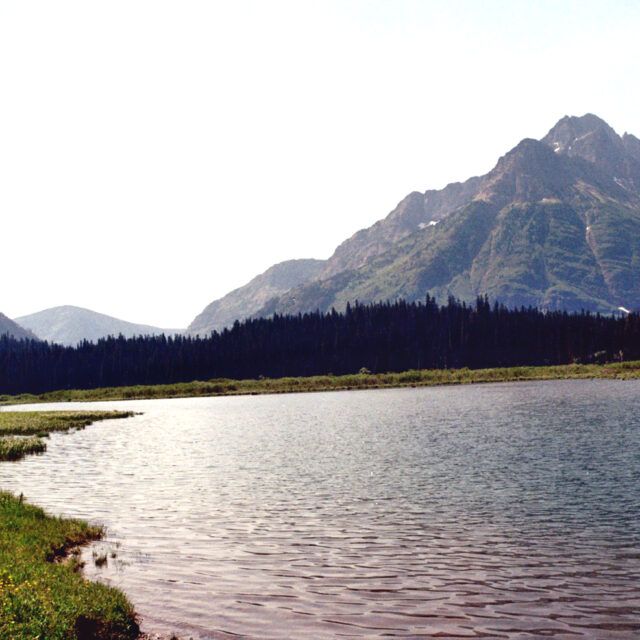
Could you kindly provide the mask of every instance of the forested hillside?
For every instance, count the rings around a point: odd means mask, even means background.
[[[428,296],[424,302],[398,302],[348,306],[344,314],[333,311],[247,320],[206,338],[178,336],[172,337],[107,338],[94,343],[84,342],[75,348],[33,341],[20,341],[6,337],[0,339],[0,393],[11,394],[26,392],[37,393],[60,389],[168,383],[219,378],[251,378],[353,373],[364,367],[374,372],[401,371],[418,368],[446,368],[560,364],[618,359],[640,359],[640,315],[634,314],[618,317],[586,313],[542,312],[531,308],[510,310],[481,298],[472,307],[450,299],[447,305],[439,306]]]

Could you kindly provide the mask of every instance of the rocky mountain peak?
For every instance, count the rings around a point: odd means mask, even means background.
[[[581,117],[565,117],[558,122],[541,141],[547,145],[557,154],[585,160],[593,164],[616,182],[627,188],[640,185],[640,140],[626,133],[624,137],[619,136],[605,121],[592,114],[587,114]]]
[[[580,155],[581,150],[590,145],[587,139],[591,138],[602,143],[610,142],[618,147],[621,140],[615,132],[604,120],[592,114],[587,114],[581,117],[571,116],[566,116],[557,123],[541,141],[549,146],[557,153],[563,153],[571,156]],[[584,158],[592,161],[592,158]]]

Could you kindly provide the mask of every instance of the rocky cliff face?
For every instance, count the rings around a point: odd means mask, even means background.
[[[626,133],[621,137],[604,121],[591,113],[580,118],[567,116],[558,122],[541,141],[557,153],[573,158],[580,158],[592,164],[622,187],[636,193],[640,187],[640,141],[632,135]]]

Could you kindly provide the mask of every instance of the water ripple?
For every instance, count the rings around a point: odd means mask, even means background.
[[[106,524],[108,536],[84,554],[90,576],[125,589],[142,615],[144,629],[196,638],[306,639],[345,638],[640,638],[640,414],[638,382],[572,381],[241,398],[222,398],[101,404],[144,411],[140,417],[94,424],[83,432],[51,435],[46,455],[0,466],[0,487],[19,492],[51,511]],[[107,552],[108,563],[98,569],[91,554]]]

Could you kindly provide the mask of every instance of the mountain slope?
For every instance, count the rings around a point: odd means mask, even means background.
[[[61,344],[73,346],[84,340],[95,341],[102,337],[123,335],[129,337],[140,335],[155,335],[162,334],[173,335],[181,330],[163,329],[151,326],[132,323],[86,309],[73,306],[59,306],[14,319],[16,322],[33,331],[44,340]]]
[[[4,314],[0,313],[0,336],[7,335],[19,339],[32,339],[36,340],[38,339],[36,335],[27,329],[26,329],[10,319]]]
[[[425,193],[413,192],[403,199],[387,217],[368,228],[359,231],[339,246],[328,261],[320,277],[324,279],[348,269],[354,269],[366,264],[369,260],[391,248],[395,243],[419,229],[436,224],[441,219],[471,199],[477,192],[480,178],[472,178],[463,183],[452,183],[440,191],[429,191]]]
[[[495,168],[485,176],[449,186],[442,191],[410,194],[388,217],[344,242],[329,260],[320,279],[295,288],[264,306],[257,316],[275,312],[294,313],[314,309],[344,308],[348,301],[369,302],[382,299],[421,299],[428,293],[442,300],[451,295],[468,301],[485,294],[510,306],[530,305],[553,309],[612,311],[619,307],[640,308],[640,140],[628,134],[620,137],[602,120],[590,114],[579,118],[564,117],[541,141],[525,139],[499,160]]]
[[[271,299],[279,296],[294,287],[318,277],[325,265],[325,261],[319,260],[308,259],[286,261],[273,266],[247,284],[231,292],[222,298],[210,303],[194,320],[188,327],[187,332],[192,335],[207,335],[215,330],[219,331],[226,327],[230,327],[236,319],[243,319],[252,315],[258,311]]]

